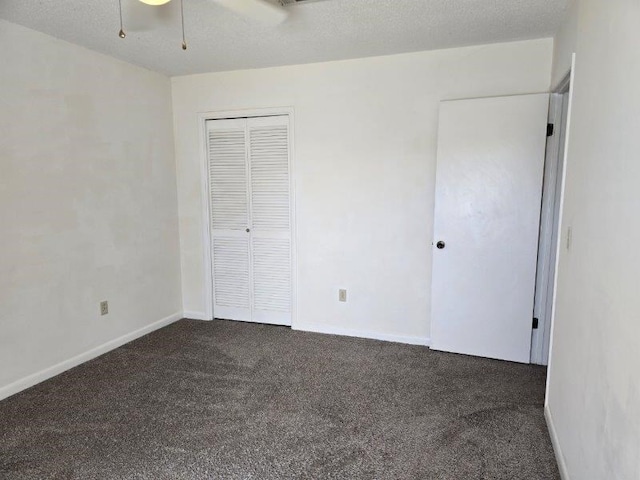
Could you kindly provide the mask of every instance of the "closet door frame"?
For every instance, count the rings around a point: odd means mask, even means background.
[[[203,112],[198,114],[198,122],[200,133],[200,169],[201,185],[203,264],[203,280],[204,289],[203,293],[205,310],[203,320],[213,320],[215,316],[213,305],[213,271],[211,249],[212,245],[211,228],[209,170],[209,164],[207,142],[207,127],[206,122],[210,120],[235,119],[272,116],[287,116],[289,133],[289,167],[291,250],[291,325],[294,329],[297,322],[298,303],[297,264],[297,238],[295,174],[295,152],[294,113],[293,107],[274,107],[253,109]]]

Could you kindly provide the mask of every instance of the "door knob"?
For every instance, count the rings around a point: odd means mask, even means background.
[[[444,249],[445,247],[445,242],[441,241],[438,241],[436,245],[438,249]]]
[[[248,228],[246,228],[246,232],[249,233],[250,231],[250,229]]]

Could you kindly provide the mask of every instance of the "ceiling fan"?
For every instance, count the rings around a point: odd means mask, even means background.
[[[274,26],[280,24],[288,17],[289,13],[284,7],[284,2],[281,0],[208,0],[226,9],[242,16],[265,24]],[[158,6],[167,4],[172,0],[138,0],[147,5]],[[182,47],[184,51],[187,48],[184,33],[184,23],[183,0],[179,0],[183,34],[183,40]],[[120,14],[120,30],[119,35],[122,39],[126,37],[123,26],[122,4],[124,0],[119,0]]]
[[[285,10],[280,2],[275,3],[267,0],[209,0],[229,10],[252,19],[269,24],[279,24],[287,18],[288,14],[287,10]],[[157,6],[165,4],[172,0],[139,0],[149,5]]]

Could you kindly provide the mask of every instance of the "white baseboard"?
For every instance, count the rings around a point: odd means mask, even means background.
[[[106,353],[147,334],[177,321],[184,317],[182,312],[178,312],[137,330],[119,337],[43,370],[22,378],[10,384],[0,388],[0,400],[8,397],[53,377],[63,372]]]
[[[559,469],[561,478],[563,480],[570,480],[570,478],[567,467],[565,459],[560,446],[555,426],[551,412],[549,409],[548,405],[545,404],[544,413],[549,432]]]
[[[202,320],[209,321],[213,319],[211,318],[210,318],[203,312],[188,311],[184,311],[183,313],[183,317],[189,319],[198,320]]]
[[[320,325],[315,325],[304,324],[291,326],[293,330],[305,331],[319,333],[371,339],[406,344],[424,346],[430,346],[431,342],[429,337],[421,337],[394,335],[368,331],[348,329],[330,326]]]

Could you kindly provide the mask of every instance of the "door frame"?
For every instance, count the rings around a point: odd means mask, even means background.
[[[538,272],[536,280],[534,315],[539,320],[538,329],[534,330],[532,335],[531,364],[547,365],[549,361],[552,326],[555,304],[558,263],[562,238],[562,214],[567,164],[568,131],[570,122],[573,79],[572,68],[553,90],[550,98],[549,123],[554,125],[555,132],[548,140],[547,155],[545,159],[545,180],[543,196],[551,193],[551,198],[543,199],[542,209],[539,254],[537,268]],[[568,105],[567,117],[563,119],[563,102],[566,94]],[[546,171],[551,165],[555,170],[547,184]],[[559,205],[558,219],[553,223],[554,208],[557,201]],[[551,253],[555,250],[555,263],[551,263]],[[556,243],[551,242],[555,232]],[[558,186],[558,175],[562,175]]]
[[[200,112],[198,116],[198,122],[200,133],[200,166],[202,217],[202,229],[204,289],[205,320],[213,320],[215,316],[213,305],[214,286],[213,281],[213,270],[211,250],[212,243],[211,232],[210,195],[207,137],[207,121],[212,120],[235,119],[274,116],[289,116],[289,153],[291,240],[291,325],[293,329],[297,321],[298,304],[297,265],[297,236],[295,174],[294,107],[269,107],[267,108],[259,108]]]

